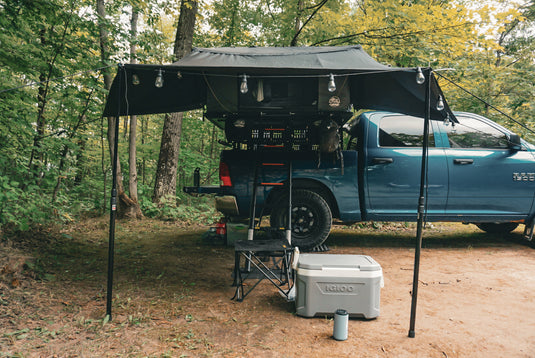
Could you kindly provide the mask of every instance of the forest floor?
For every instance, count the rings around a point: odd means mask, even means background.
[[[383,267],[385,286],[381,291],[380,316],[373,320],[350,319],[347,341],[332,340],[333,320],[325,317],[303,318],[295,315],[295,305],[284,300],[269,282],[263,282],[242,302],[230,301],[234,293],[231,276],[234,252],[230,247],[200,239],[208,226],[181,226],[175,223],[147,220],[117,223],[113,311],[113,320],[105,320],[108,223],[106,217],[24,237],[0,239],[0,357],[371,357],[535,357],[535,250],[520,243],[521,227],[507,238],[485,234],[473,226],[458,224],[435,224],[424,232],[415,338],[408,338],[414,255],[415,224],[378,224],[360,229],[341,227],[334,230],[327,242],[331,254],[363,254],[372,256]]]

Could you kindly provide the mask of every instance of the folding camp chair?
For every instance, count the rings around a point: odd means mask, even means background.
[[[266,279],[272,283],[286,299],[290,300],[292,295],[293,281],[293,271],[291,266],[294,255],[294,249],[286,241],[280,240],[247,240],[235,242],[235,249],[234,284],[237,287],[233,298],[240,302],[263,280]],[[246,291],[245,287],[245,280],[257,280]],[[242,266],[242,258],[245,258]]]

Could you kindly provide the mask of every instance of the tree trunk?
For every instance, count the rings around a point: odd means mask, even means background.
[[[38,86],[38,114],[36,122],[36,133],[34,137],[33,145],[30,157],[29,167],[33,172],[33,177],[40,177],[40,171],[42,167],[44,158],[41,146],[41,141],[44,136],[45,128],[45,115],[44,115],[47,99],[48,87],[47,76],[42,72],[39,77],[40,83],[46,83]]]
[[[297,46],[298,38],[299,35],[301,31],[302,22],[301,19],[302,14],[304,10],[304,4],[303,0],[298,0],[297,7],[297,11],[295,19],[294,31],[294,35],[291,41],[290,46]]]
[[[322,0],[317,4],[307,9],[313,9],[311,15],[307,18],[303,24],[301,24],[301,16],[304,10],[304,3],[302,0],[298,0],[298,9],[294,29],[294,36],[290,42],[290,46],[297,46],[299,37],[302,31],[327,2],[329,0]]]
[[[129,206],[129,212],[127,216],[139,219],[143,217],[138,200],[138,185],[137,162],[137,151],[136,147],[137,133],[137,116],[130,116],[129,147],[129,192],[133,205]],[[132,7],[131,26],[130,55],[130,63],[134,64],[137,62],[136,57],[136,51],[138,11]]]
[[[148,126],[148,119],[146,116],[145,118],[141,117],[141,141],[142,147],[145,143],[145,137],[146,129]],[[142,184],[145,185],[146,181],[146,161],[145,154],[142,159],[141,168]]]
[[[302,24],[301,17],[302,13],[304,10],[304,4],[303,0],[298,0],[297,11],[294,28],[294,36],[296,36],[299,32],[301,28]]]
[[[76,171],[74,179],[74,186],[79,186],[82,182],[84,178],[84,167],[86,164],[86,158],[84,154],[86,143],[86,139],[79,139],[77,143],[79,149],[76,155]]]
[[[171,113],[165,117],[158,163],[153,196],[153,203],[160,203],[165,196],[175,196],[176,194],[178,161],[179,155],[183,113]],[[198,6],[197,0],[182,0],[174,48],[174,55],[176,60],[181,58],[191,51],[196,17]]]
[[[138,203],[126,195],[123,184],[123,177],[120,162],[118,155],[116,172],[117,180],[117,186],[118,204],[117,213],[119,217],[133,218],[137,217],[137,212],[141,213]],[[108,34],[106,20],[106,13],[104,0],[97,0],[97,9],[98,19],[99,37],[101,52],[101,60],[104,65],[107,65],[109,61],[109,57]],[[115,136],[120,134],[115,133],[115,117],[108,117],[108,141],[110,154],[110,158],[114,158],[114,144]],[[104,69],[104,81],[105,87],[109,92],[112,82],[112,77],[109,69]]]
[[[177,172],[181,136],[183,112],[166,114],[163,128],[159,158],[155,181],[153,200],[154,203],[160,203],[163,198],[167,196],[176,196]]]

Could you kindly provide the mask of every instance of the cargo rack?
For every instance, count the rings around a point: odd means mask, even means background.
[[[328,123],[335,122],[338,129],[353,116],[353,112],[343,112],[341,113],[318,113],[305,115],[285,114],[270,115],[264,114],[254,115],[229,115],[225,120],[224,130],[227,142],[235,149],[260,150],[315,151],[320,150],[324,127]]]

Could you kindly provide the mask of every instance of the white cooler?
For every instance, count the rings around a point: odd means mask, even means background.
[[[298,316],[311,317],[318,315],[332,316],[337,309],[345,309],[351,317],[363,317],[369,319],[379,316],[380,302],[380,290],[383,286],[383,276],[381,267],[371,256],[356,255],[309,254],[301,254],[297,264],[296,287],[296,309]]]

